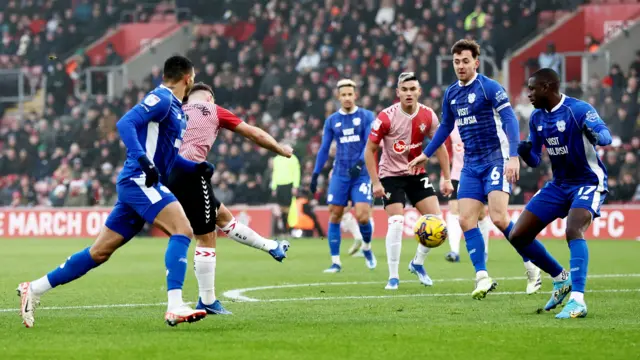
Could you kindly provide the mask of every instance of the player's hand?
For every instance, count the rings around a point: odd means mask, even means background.
[[[289,145],[282,145],[280,155],[285,156],[283,157],[290,158],[293,154],[293,148]]]
[[[313,173],[311,178],[310,185],[309,187],[312,194],[315,194],[317,190],[318,180],[319,173]]]
[[[385,190],[382,184],[378,181],[377,183],[373,183],[372,186],[372,190],[374,197],[379,198],[386,196],[385,194]]]
[[[523,140],[525,141],[522,141],[518,144],[517,151],[520,157],[525,158],[525,159],[529,157],[532,147],[532,142],[528,140]]]
[[[298,189],[296,188],[292,188],[292,196],[295,196],[293,197],[297,196],[298,192]]]
[[[212,164],[208,162],[204,161],[205,162],[201,162],[196,165],[196,172],[206,180],[210,180],[212,177],[215,170],[215,166]]]
[[[441,181],[440,187],[440,191],[446,198],[450,197],[454,190],[452,182],[449,178],[448,180],[445,180]]]
[[[598,144],[600,135],[591,128],[586,125],[588,124],[584,124],[582,128],[582,130],[583,134],[587,137],[588,141],[594,146]]]
[[[414,158],[408,165],[408,170],[413,174],[415,174],[420,171],[420,168],[425,166],[426,163],[428,159],[426,155],[422,152],[418,157]]]
[[[146,175],[145,184],[146,187],[151,187],[159,182],[160,174],[157,168],[149,159],[146,155],[142,155],[138,160],[140,166],[145,175]]]
[[[351,178],[355,178],[359,177],[362,171],[364,165],[364,161],[360,160],[349,170],[349,171]]]
[[[504,170],[504,174],[509,182],[511,183],[515,183],[519,178],[520,163],[518,157],[510,157]]]

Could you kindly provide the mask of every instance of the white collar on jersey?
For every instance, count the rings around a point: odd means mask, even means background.
[[[358,106],[354,106],[352,110],[349,113],[345,112],[341,107],[338,112],[342,115],[349,115],[353,114],[359,109]]]
[[[472,79],[468,82],[467,83],[466,85],[464,84],[460,81],[458,81],[458,85],[461,87],[469,86],[470,85],[477,79],[478,75],[478,73],[476,72]]]
[[[552,111],[546,111],[545,109],[546,112],[551,113],[557,111],[563,104],[566,98],[565,94],[562,94],[561,92],[561,97],[560,101],[555,107],[550,110]]]
[[[182,100],[177,98],[177,97],[170,88],[166,87],[166,86],[162,84],[161,83],[160,88],[163,88],[169,90],[175,99],[178,100],[179,103],[182,104]]]

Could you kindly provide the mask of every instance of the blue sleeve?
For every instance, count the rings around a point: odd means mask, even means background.
[[[364,156],[366,148],[366,144],[370,134],[372,128],[373,122],[375,118],[375,114],[371,111],[367,111],[366,124],[364,135],[364,138],[360,140],[364,141],[364,145],[361,152],[359,159],[359,161],[365,162],[364,161]]]
[[[509,152],[511,157],[518,156],[517,149],[520,139],[518,120],[511,106],[508,96],[502,87],[497,81],[490,80],[485,83],[485,89],[495,111],[499,114],[503,124],[503,129],[507,136],[509,144]]]
[[[436,131],[433,137],[423,152],[427,157],[431,157],[435,152],[446,140],[455,127],[455,118],[453,112],[451,111],[449,98],[448,100],[449,89],[447,89],[443,98],[442,109],[442,113],[440,125]]]
[[[523,155],[523,160],[531,167],[537,167],[540,163],[541,159],[542,145],[542,139],[538,136],[532,115],[529,125],[529,135],[528,140],[532,142],[532,147],[530,153]]]
[[[320,173],[326,162],[328,158],[329,154],[330,147],[333,140],[333,133],[331,127],[331,121],[332,117],[329,117],[325,122],[321,146],[317,155],[315,167],[313,173],[316,174]]]
[[[196,165],[199,164],[195,162],[187,159],[179,155],[178,154],[175,161],[173,167],[179,169],[187,173],[192,173],[196,171]]]
[[[581,127],[585,125],[587,126],[595,132],[599,134],[599,141],[597,145],[601,146],[605,146],[610,145],[612,141],[612,137],[610,131],[595,109],[589,104],[586,104],[584,110],[583,109],[584,114],[578,120],[579,124],[581,124]]]
[[[165,118],[170,110],[171,103],[171,99],[162,99],[156,95],[150,92],[145,99],[130,110],[117,122],[116,126],[120,136],[127,149],[128,156],[132,158],[137,159],[146,154],[138,138],[138,130],[146,126],[150,121],[160,122]]]

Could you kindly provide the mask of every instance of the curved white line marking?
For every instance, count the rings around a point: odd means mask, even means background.
[[[288,284],[264,286],[229,290],[223,293],[223,296],[233,301],[246,302],[255,302],[294,301],[311,300],[334,299],[358,299],[375,298],[398,297],[408,297],[409,295],[360,296],[350,297],[337,297],[327,298],[323,297],[317,298],[310,297],[310,298],[259,299],[246,296],[245,293],[254,291],[306,287],[329,286],[362,285],[371,285],[380,284],[384,285],[385,283],[377,281],[369,281],[367,282],[333,282],[317,283],[295,284]],[[596,274],[587,276],[591,279],[606,278],[640,277],[640,274]],[[473,279],[465,278],[451,278],[447,279],[434,280],[434,282],[450,282],[473,281]],[[409,296],[453,296],[470,295],[467,293],[461,294],[417,294]],[[493,279],[499,281],[523,280],[527,277],[502,277]],[[505,292],[503,293],[491,293],[494,294],[520,294],[520,292]],[[408,281],[403,281],[403,283],[414,283],[418,281],[410,280]],[[629,289],[631,292],[635,289]]]

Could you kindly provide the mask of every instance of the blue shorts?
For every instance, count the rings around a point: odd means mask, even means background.
[[[372,199],[371,188],[371,183],[368,176],[363,176],[353,179],[347,176],[341,176],[333,175],[330,180],[327,198],[327,203],[331,205],[343,206],[347,206],[350,199],[353,205],[357,203],[371,203]]]
[[[488,194],[493,191],[500,191],[511,194],[511,185],[504,174],[505,160],[499,160],[485,164],[468,166],[465,164],[461,171],[457,195],[458,199],[468,198],[475,199],[486,204],[488,198]]]
[[[177,200],[168,188],[161,184],[156,184],[155,186],[147,188],[144,183],[146,179],[138,177],[136,178],[123,179],[117,183],[116,188],[118,199],[105,224],[108,228],[121,235],[127,240],[133,238],[142,228],[146,222],[152,224],[159,212],[169,204]]]
[[[570,209],[575,208],[581,208],[589,210],[595,218],[600,216],[600,208],[606,197],[606,192],[602,191],[597,191],[597,186],[586,186],[565,184],[559,185],[552,182],[547,182],[547,184],[534,195],[527,205],[525,209],[536,215],[539,219],[545,223],[550,223],[557,218],[565,218],[568,214]]]

